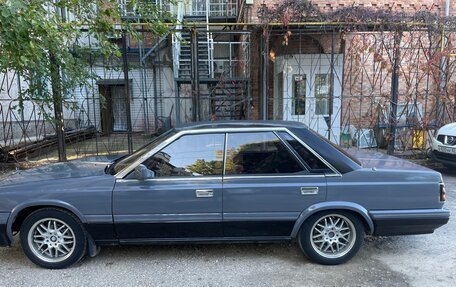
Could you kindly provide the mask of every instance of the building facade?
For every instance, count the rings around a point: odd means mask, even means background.
[[[270,119],[300,121],[336,144],[361,147],[385,147],[393,141],[395,151],[425,149],[435,129],[447,122],[455,120],[455,87],[452,72],[455,67],[453,53],[454,37],[451,23],[442,24],[456,9],[456,1],[392,1],[220,0],[184,0],[171,3],[164,0],[154,2],[164,11],[168,11],[176,17],[177,23],[168,34],[158,37],[141,25],[141,17],[125,0],[119,2],[125,21],[135,22],[142,37],[138,40],[128,36],[126,49],[119,47],[128,59],[128,77],[124,74],[121,61],[95,62],[90,68],[99,76],[99,80],[70,92],[75,106],[66,110],[65,119],[68,129],[75,129],[93,126],[97,131],[97,138],[118,133],[154,134],[181,123],[204,120]],[[2,101],[3,141],[1,146],[11,146],[26,140],[43,138],[47,130],[52,134],[52,127],[36,112],[32,102],[19,114],[11,110],[17,90],[27,85],[11,72],[3,73],[1,97]]]

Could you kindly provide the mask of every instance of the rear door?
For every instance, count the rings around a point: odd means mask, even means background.
[[[225,172],[223,180],[223,219],[224,237],[286,237],[290,236],[294,225],[301,212],[312,204],[326,200],[326,179],[323,171],[312,173],[312,169],[306,164],[292,148],[286,137],[291,141],[293,138],[285,132],[280,138],[277,132],[269,131],[257,132],[235,132],[227,134]]]

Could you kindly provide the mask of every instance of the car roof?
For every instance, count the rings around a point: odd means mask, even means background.
[[[228,120],[226,121],[206,121],[191,123],[184,124],[180,125],[175,128],[176,131],[187,130],[199,129],[222,128],[235,128],[258,127],[275,127],[304,128],[308,128],[305,124],[298,122],[290,121],[268,120],[234,120],[232,121]]]

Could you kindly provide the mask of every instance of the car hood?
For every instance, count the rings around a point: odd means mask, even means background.
[[[105,156],[101,156],[99,157],[94,157],[64,162],[49,164],[26,170],[22,170],[14,172],[6,176],[0,183],[1,186],[28,183],[38,181],[44,181],[68,178],[77,178],[100,175],[103,175],[105,167],[113,160]]]
[[[454,123],[452,123],[445,125],[439,129],[438,134],[447,135],[456,136],[456,122]]]
[[[406,160],[385,154],[385,153],[372,150],[367,150],[357,149],[351,148],[353,149],[346,149],[347,152],[359,160],[364,168],[390,169],[403,170],[420,170],[433,171],[430,169],[425,167]]]

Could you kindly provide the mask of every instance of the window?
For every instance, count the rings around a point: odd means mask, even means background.
[[[306,75],[294,75],[293,78],[293,90],[292,111],[293,115],[304,115],[305,113],[306,95]]]
[[[327,74],[316,74],[315,79],[315,93],[316,105],[316,109],[315,113],[318,115],[328,115],[329,113],[329,107],[328,103],[329,97],[329,89],[328,78],[329,78]]]
[[[167,139],[171,137],[177,133],[173,130],[170,130],[152,140],[151,142],[144,146],[139,149],[130,155],[118,159],[112,164],[108,170],[110,174],[114,175],[118,173],[122,170],[134,163],[137,160],[157,146]]]
[[[245,174],[274,174],[281,173],[288,174],[301,172],[305,170],[287,148],[273,132],[257,132],[253,133],[232,133],[228,134],[226,166],[226,175]]]
[[[155,177],[186,176],[221,176],[223,167],[224,141],[224,134],[201,134],[197,135],[184,135],[142,163],[155,173]]]
[[[307,164],[310,169],[312,173],[316,173],[328,171],[331,171],[322,161],[306,148],[300,143],[296,139],[286,132],[279,132],[280,137],[285,141],[296,151],[303,161]]]

